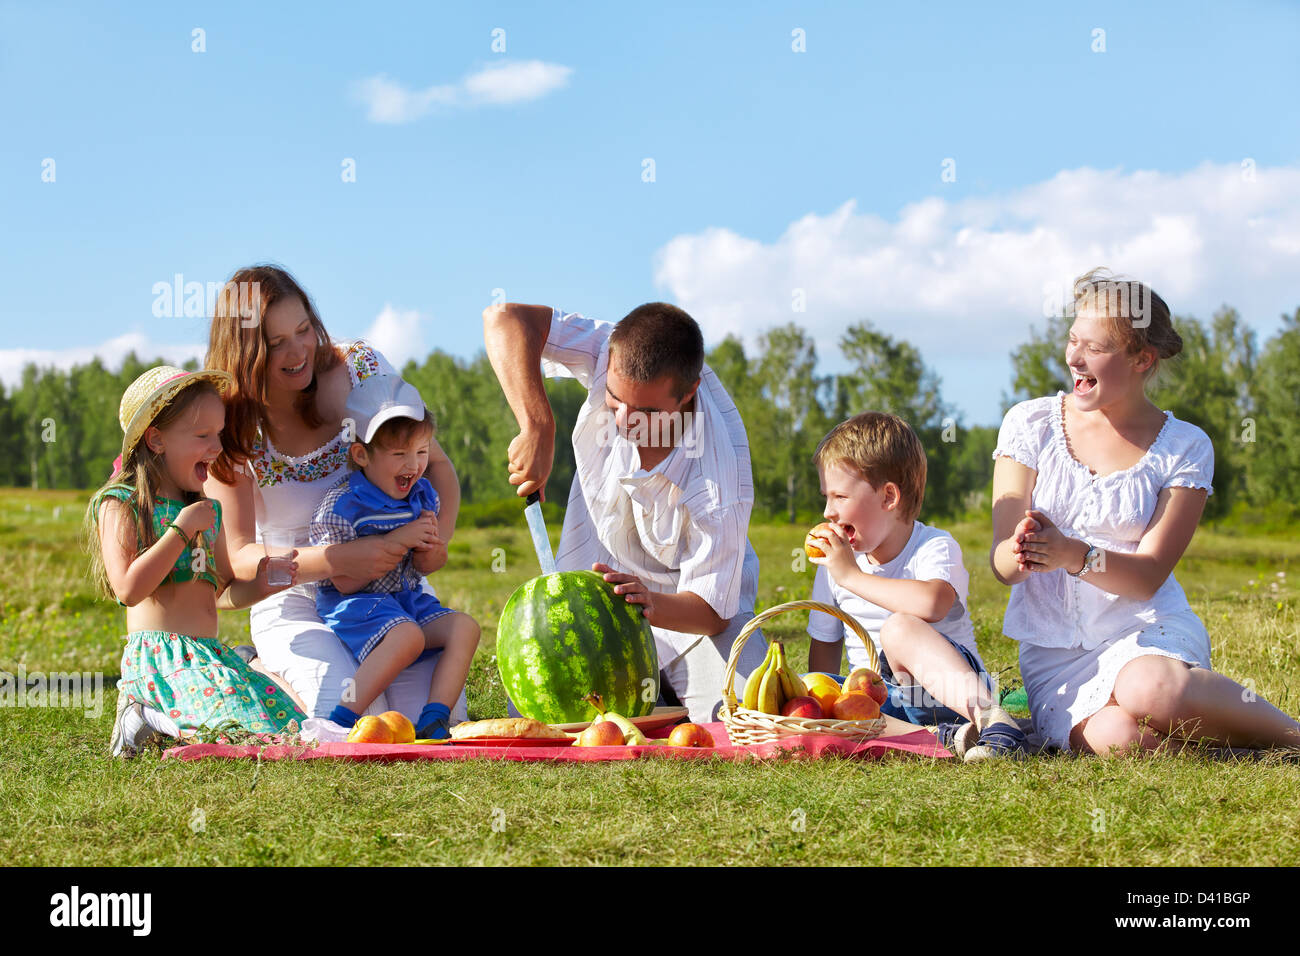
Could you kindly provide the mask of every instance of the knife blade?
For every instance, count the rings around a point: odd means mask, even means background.
[[[527,497],[525,513],[537,558],[543,575],[555,574],[557,570],[551,544],[547,532],[540,505],[540,491],[535,491]]]

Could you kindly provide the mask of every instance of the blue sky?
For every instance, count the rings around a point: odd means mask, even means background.
[[[204,318],[154,316],[155,282],[220,282],[239,266],[270,259],[290,268],[313,296],[332,335],[373,334],[396,353],[437,347],[468,358],[481,348],[480,313],[498,287],[512,300],[553,304],[613,321],[646,299],[669,298],[692,310],[712,344],[729,330],[753,338],[778,321],[801,321],[815,336],[826,369],[838,368],[837,333],[860,318],[917,343],[966,423],[995,423],[1010,376],[1006,355],[1042,317],[1043,288],[1101,263],[1151,281],[1180,313],[1204,317],[1228,301],[1266,334],[1300,299],[1300,62],[1300,9],[1283,3],[918,5],[806,4],[718,5],[380,5],[142,4],[124,8],[3,3],[0,12],[3,323],[0,378],[29,358],[59,364],[135,344],[193,349],[207,340]],[[373,122],[361,89],[374,77],[411,93],[437,86],[453,100],[403,122]],[[532,63],[561,80],[490,103],[465,92],[465,78]],[[342,162],[355,159],[356,182],[342,181]],[[793,289],[805,290],[806,312],[792,310]],[[806,53],[792,50],[793,30],[804,30]],[[495,28],[505,30],[505,53],[492,51]],[[194,28],[204,30],[205,52],[192,52]],[[44,160],[54,159],[55,182],[42,182]],[[655,181],[642,181],[644,159],[654,159]],[[956,181],[942,181],[943,160],[952,159]]]

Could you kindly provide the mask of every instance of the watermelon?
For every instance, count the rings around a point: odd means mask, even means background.
[[[602,695],[607,709],[627,717],[647,716],[653,711],[659,690],[659,668],[653,635],[639,605],[629,604],[601,575],[591,571],[572,571],[540,576],[525,583],[511,596],[498,620],[496,659],[505,690],[521,714],[548,723],[566,723],[590,720],[595,712],[583,697],[592,692]]]

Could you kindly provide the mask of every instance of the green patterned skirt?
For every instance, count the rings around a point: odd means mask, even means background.
[[[138,702],[166,713],[183,731],[216,727],[233,719],[242,729],[255,733],[281,733],[290,721],[303,722],[305,715],[273,680],[255,670],[216,638],[196,638],[172,632],[148,630],[130,633],[123,653],[118,691],[130,702]]]

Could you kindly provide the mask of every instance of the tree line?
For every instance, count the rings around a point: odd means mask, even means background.
[[[997,426],[965,426],[960,415],[942,399],[940,381],[911,343],[887,335],[865,320],[848,327],[837,344],[848,371],[820,376],[813,337],[794,322],[762,333],[751,355],[734,335],[713,346],[706,359],[734,399],[750,436],[757,516],[804,522],[820,512],[823,504],[811,455],[833,424],[868,408],[897,413],[915,428],[929,457],[924,520],[987,511]],[[1155,404],[1206,430],[1216,449],[1215,491],[1206,514],[1217,518],[1239,501],[1293,512],[1293,487],[1300,470],[1300,307],[1262,347],[1235,310],[1224,306],[1209,322],[1175,317],[1185,347],[1179,357],[1163,364],[1149,392]],[[162,361],[143,361],[132,353],[116,371],[96,360],[65,370],[27,365],[17,386],[0,391],[0,485],[40,488],[93,488],[105,479],[121,444],[117,408],[123,391],[140,373]],[[408,361],[402,375],[419,389],[438,422],[438,438],[456,467],[465,503],[485,513],[515,514],[492,505],[516,501],[506,478],[505,451],[517,428],[485,355],[466,361],[435,350],[421,362]],[[1002,394],[1004,408],[1022,399],[1071,390],[1062,352],[1070,319],[1061,315],[1030,331],[1029,339],[1012,351],[1012,386]],[[575,380],[561,379],[546,382],[557,422],[555,466],[547,486],[547,500],[563,505],[575,470],[570,434],[586,392]]]

